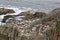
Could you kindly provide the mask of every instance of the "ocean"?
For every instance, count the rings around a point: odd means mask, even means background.
[[[48,13],[49,12],[56,8],[60,8],[60,1],[56,0],[58,1],[54,0],[56,1],[52,0],[0,0],[0,6],[2,7],[7,6],[12,7],[16,7],[20,9],[21,10],[22,9],[31,11],[35,12],[36,11],[40,11]]]

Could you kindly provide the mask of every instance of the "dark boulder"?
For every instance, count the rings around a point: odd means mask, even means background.
[[[6,17],[5,15],[2,21],[4,23],[6,23],[6,20],[9,20],[7,19],[12,18],[12,19],[16,16],[14,15],[7,15]]]
[[[29,12],[31,11],[25,11],[27,12],[22,12],[16,16],[25,16],[24,19],[29,20],[27,19],[32,19],[33,17],[33,13]]]
[[[20,16],[25,16],[33,14],[29,11],[25,11],[27,12],[22,12],[19,14],[17,15]]]
[[[57,8],[53,10],[49,13],[52,15],[50,18],[53,18],[55,21],[60,20],[60,8]]]
[[[49,13],[52,14],[60,14],[60,8],[57,8],[53,10]]]
[[[46,22],[47,21],[51,21],[55,22],[59,20],[60,20],[60,8],[55,8],[57,9],[53,9],[48,15],[49,16],[47,16],[42,20]]]
[[[42,12],[34,12],[36,13],[32,16],[39,18],[43,18],[42,17],[46,16],[46,13]]]
[[[15,13],[15,11],[11,9],[0,8],[0,15],[4,14],[4,15],[8,13]]]

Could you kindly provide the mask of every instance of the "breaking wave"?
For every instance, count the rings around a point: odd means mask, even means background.
[[[8,13],[4,15],[0,15],[0,25],[5,23],[2,23],[2,21],[4,18],[4,16],[9,15],[17,15],[21,13],[21,12],[30,11],[33,9],[31,8],[27,8],[26,10],[26,7],[21,7],[19,8],[11,6],[2,6],[4,5],[0,6],[0,8],[11,9],[15,11],[15,13],[9,13],[11,14]]]

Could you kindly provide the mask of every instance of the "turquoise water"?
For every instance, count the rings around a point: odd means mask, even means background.
[[[36,11],[38,11],[49,12],[54,9],[57,8],[59,8],[60,6],[60,1],[56,0],[55,1],[51,0],[4,0],[0,1],[0,6],[4,5],[2,6],[6,5],[4,6],[12,6],[17,7],[21,9],[25,9],[29,10],[33,11],[31,10]]]

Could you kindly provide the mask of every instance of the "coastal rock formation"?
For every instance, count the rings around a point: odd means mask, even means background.
[[[53,10],[49,13],[52,14],[60,14],[60,8],[57,8]]]
[[[12,19],[16,16],[14,15],[7,15],[6,17],[5,15],[2,21],[4,23],[6,23],[6,20],[9,20],[7,19],[12,18]]]
[[[22,12],[16,16],[25,16],[25,18],[23,19],[29,20],[27,19],[32,19],[33,17],[33,13],[29,12],[31,11],[25,11],[27,12]]]
[[[41,18],[45,17],[47,14],[43,12],[35,12],[35,14],[34,14],[29,11],[25,12],[21,12],[20,14],[17,15],[24,16],[25,16],[25,19],[30,19]]]
[[[49,14],[45,17],[41,19],[40,19],[32,24],[33,25],[39,24],[40,23],[44,23],[45,21],[45,23],[50,21],[55,22],[59,20],[60,20],[60,9],[58,8],[55,9],[50,12],[50,14]]]
[[[34,12],[36,13],[32,16],[39,18],[45,17],[46,15],[46,13],[42,12]]]
[[[0,15],[4,15],[8,13],[15,13],[15,11],[11,9],[0,8]]]
[[[29,11],[25,11],[27,12],[22,12],[19,14],[17,15],[20,16],[25,16],[33,14]]]
[[[8,14],[12,13],[12,14],[16,12],[12,9],[0,8],[0,22],[1,22],[5,23],[7,19],[12,17],[12,15],[5,15]]]
[[[7,19],[17,17],[15,16],[19,16],[17,15],[20,14],[20,13],[25,11],[21,10],[17,9],[19,8],[15,8],[3,7],[5,8],[0,8],[0,19],[1,21],[0,22],[4,22],[5,23]]]
[[[60,8],[55,8],[57,9],[52,10],[49,15],[50,15],[49,19],[55,21],[60,20]]]
[[[14,18],[15,16],[25,16],[25,19],[32,19],[32,20],[19,20],[19,21],[15,21],[13,20],[14,22],[11,22],[11,23],[6,23],[6,25],[2,25],[0,26],[0,34],[1,34],[0,37],[2,37],[2,38],[0,38],[2,40],[6,39],[6,40],[56,40],[57,38],[60,38],[60,31],[59,30],[60,30],[60,21],[59,22],[60,14],[59,13],[60,13],[60,11],[59,11],[60,9],[55,9],[52,11],[51,14],[49,14],[48,15],[45,13],[44,12],[37,12],[35,14],[33,14],[29,12],[23,12],[20,14],[19,15],[8,15],[4,17],[5,19],[4,20],[10,19],[9,18]],[[57,28],[58,33],[56,33],[56,28]],[[5,36],[5,38],[3,36]],[[34,19],[34,18],[36,18]],[[57,11],[58,10],[58,11]],[[41,18],[41,19],[40,19]],[[58,21],[58,22],[57,21]],[[56,23],[57,22],[57,23]],[[3,38],[4,38],[4,39]]]

